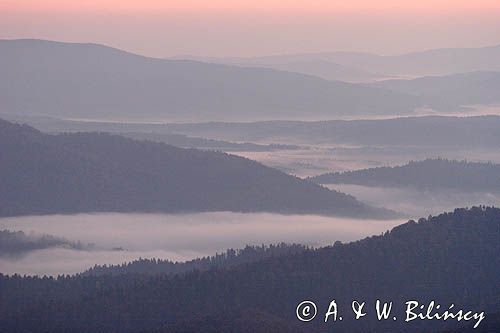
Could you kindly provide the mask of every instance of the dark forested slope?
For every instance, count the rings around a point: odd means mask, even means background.
[[[465,191],[489,191],[500,192],[500,165],[489,163],[478,163],[463,161],[457,161],[437,158],[439,159],[429,159],[421,161],[412,161],[402,166],[388,167],[381,167],[352,171],[329,173],[317,176],[311,178],[312,181],[323,184],[336,184],[341,183],[380,187],[414,187],[424,189],[457,189]]]
[[[224,328],[245,325],[245,314],[258,313],[254,318],[255,332],[265,332],[265,327],[295,325],[310,331],[361,332],[372,331],[419,331],[431,332],[449,328],[458,322],[418,321],[404,323],[404,301],[415,300],[425,304],[434,300],[446,308],[453,302],[456,308],[492,313],[499,312],[500,259],[500,208],[474,207],[406,223],[382,235],[347,244],[300,252],[227,268],[221,267],[203,272],[197,271],[181,275],[118,275],[61,277],[57,279],[0,276],[0,326],[8,331],[55,332],[137,332],[141,331],[176,332],[218,331],[223,332]],[[314,300],[320,310],[316,321],[300,324],[295,317],[295,308],[302,300]],[[393,314],[398,320],[377,321],[374,312],[375,299],[394,302]],[[336,300],[344,320],[326,324],[322,321],[328,305],[332,298]],[[355,321],[349,305],[352,300],[366,301],[367,316],[362,320]],[[262,330],[258,329],[261,320]]]
[[[236,266],[269,258],[282,256],[305,251],[308,247],[297,244],[291,244],[281,243],[276,245],[263,246],[247,246],[242,249],[228,249],[226,252],[207,257],[199,258],[184,262],[174,262],[169,260],[153,259],[140,259],[119,265],[96,265],[90,269],[82,273],[82,275],[99,276],[104,275],[139,274],[178,274],[196,270],[201,271],[222,267],[226,268]]]
[[[364,217],[382,217],[392,213],[366,206],[352,197],[288,175],[250,160],[222,153],[177,148],[166,144],[135,140],[101,133],[86,133],[47,135],[27,126],[16,125],[0,120],[0,216],[31,214],[67,213],[99,211],[138,212],[250,211],[335,214]]]

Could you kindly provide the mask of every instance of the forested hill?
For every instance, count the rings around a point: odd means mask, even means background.
[[[262,260],[267,258],[283,256],[301,252],[309,248],[299,244],[291,244],[281,243],[276,245],[263,246],[247,246],[241,249],[228,249],[226,252],[207,257],[199,258],[184,262],[174,262],[169,260],[155,259],[140,259],[119,265],[96,265],[92,268],[82,273],[82,275],[99,276],[104,275],[139,274],[179,274],[195,270],[204,271],[215,268],[226,268],[243,264]]]
[[[314,182],[322,184],[338,184],[340,183],[379,187],[414,187],[424,189],[457,189],[465,191],[489,191],[500,192],[500,165],[489,163],[480,163],[450,160],[438,158],[439,159],[428,159],[421,161],[412,161],[402,166],[388,167],[380,167],[353,171],[329,173],[309,178]]]
[[[452,328],[457,322],[420,321],[404,322],[405,301],[414,300],[424,303],[434,300],[446,308],[453,302],[456,308],[493,313],[500,311],[499,295],[500,273],[500,208],[474,207],[406,223],[382,235],[370,237],[356,242],[300,252],[227,268],[221,267],[203,272],[196,271],[182,275],[144,275],[130,274],[118,275],[61,277],[57,279],[13,276],[0,276],[0,326],[8,331],[55,332],[220,332],[227,331],[244,332],[284,332],[299,329],[307,331],[358,332],[376,331],[383,332],[421,331],[434,332]],[[295,308],[302,300],[314,300],[320,312],[316,320],[308,323],[299,323],[295,316]],[[398,320],[377,321],[374,311],[375,299],[394,302],[392,315]],[[332,298],[336,300],[344,320],[324,324],[324,314]],[[350,308],[352,300],[366,301],[367,316],[362,320],[355,320]]]
[[[297,213],[313,213],[365,217],[386,217],[394,213],[370,207],[345,194],[328,190],[311,182],[294,177],[247,159],[222,153],[177,148],[166,144],[135,140],[101,133],[84,133],[53,135],[44,134],[28,126],[17,125],[0,120],[0,216],[106,211],[123,212],[178,212],[223,211]]]

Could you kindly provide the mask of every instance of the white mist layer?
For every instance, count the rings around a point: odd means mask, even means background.
[[[404,220],[361,220],[310,215],[284,215],[260,213],[256,214],[246,214],[221,212],[215,213],[181,214],[177,215],[159,214],[121,214],[113,213],[35,216],[8,218],[0,218],[0,229],[19,230],[29,233],[46,234],[63,237],[69,240],[96,244],[96,251],[79,251],[67,249],[50,249],[33,251],[19,257],[0,257],[0,272],[6,274],[53,275],[78,273],[97,264],[118,264],[138,258],[158,258],[182,261],[222,252],[229,248],[241,248],[247,245],[257,245],[284,242],[320,246],[332,244],[337,240],[345,242],[356,240],[372,235],[379,234],[405,222]],[[117,247],[122,247],[126,251],[110,251]]]
[[[455,190],[419,190],[412,188],[398,188],[370,187],[358,185],[344,184],[328,184],[326,187],[354,195],[359,200],[375,206],[381,206],[410,215],[414,218],[425,217],[429,215],[437,215],[446,211],[452,211],[456,208],[461,207],[468,207],[481,205],[494,206],[500,206],[500,194],[481,192],[463,192]]]

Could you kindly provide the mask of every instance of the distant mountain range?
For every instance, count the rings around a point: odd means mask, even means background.
[[[454,303],[453,313],[461,309],[478,313],[484,310],[486,317],[479,324],[478,330],[489,327],[493,333],[498,331],[498,318],[487,314],[500,312],[499,292],[500,278],[500,210],[495,208],[473,207],[405,223],[383,234],[347,244],[335,243],[333,246],[268,257],[263,250],[261,260],[234,265],[231,261],[211,269],[175,275],[157,274],[127,274],[49,278],[0,275],[0,327],[10,332],[26,331],[35,332],[184,332],[438,332],[476,323],[477,319],[469,322],[453,320],[417,320],[405,322],[406,301],[414,300],[425,307],[433,300],[442,309],[432,311],[441,313]],[[317,317],[311,322],[300,322],[296,316],[296,305],[305,300],[313,300],[317,307]],[[383,302],[393,302],[389,320],[377,320],[374,303],[377,299]],[[332,299],[338,306],[338,314],[343,320],[324,322],[325,314]],[[364,307],[367,315],[360,320],[355,319],[350,307],[353,300],[366,303]]]
[[[445,116],[402,117],[398,118],[365,120],[298,121],[227,122],[185,123],[135,123],[65,120],[47,117],[41,117],[4,115],[5,118],[17,123],[26,123],[42,131],[51,133],[72,132],[106,132],[168,143],[182,147],[211,148],[216,147],[221,150],[246,150],[261,151],[277,149],[294,149],[299,147],[288,144],[291,142],[311,144],[336,144],[374,146],[420,146],[452,148],[500,148],[500,116],[451,117]],[[252,145],[253,142],[278,142],[280,146],[272,145]]]
[[[390,212],[370,207],[349,196],[288,175],[250,160],[222,153],[178,148],[160,143],[137,141],[119,136],[100,133],[83,133],[52,135],[44,134],[26,125],[17,125],[0,120],[0,216],[101,211],[134,212],[177,212],[222,211],[301,213],[314,213],[365,217],[394,215]]]
[[[216,120],[242,120],[334,118],[340,115],[367,114],[409,114],[422,104],[415,96],[337,81],[329,81],[308,75],[263,68],[247,68],[182,60],[167,60],[144,57],[97,44],[78,44],[36,40],[0,40],[0,95],[3,113],[48,115],[66,118],[105,119],[209,121]]]
[[[225,151],[247,150],[252,151],[267,151],[275,149],[288,149],[305,148],[302,144],[330,144],[373,146],[394,146],[398,147],[413,146],[455,148],[500,148],[500,116],[485,116],[463,117],[441,116],[404,117],[384,119],[360,120],[305,121],[220,122],[184,123],[140,123],[65,120],[48,117],[17,116],[5,114],[3,118],[18,123],[26,123],[44,132],[54,133],[69,132],[104,132],[159,141],[182,147],[215,148]],[[255,142],[274,142],[274,144],[251,144]],[[297,143],[299,147],[293,144],[289,142]]]
[[[258,152],[281,150],[293,150],[302,148],[296,145],[278,144],[258,144],[247,142],[233,142],[195,137],[190,137],[182,134],[178,134],[137,132],[125,132],[119,134],[126,137],[141,140],[148,140],[157,142],[161,142],[178,147],[185,148],[194,148],[208,150],[217,150],[229,152],[233,151]]]
[[[229,152],[260,152],[280,150],[287,150],[304,149],[305,147],[287,144],[259,144],[248,142],[235,142],[220,140],[209,139],[195,136],[190,136],[158,130],[157,131],[158,124],[138,123],[121,123],[90,121],[65,120],[49,117],[25,116],[18,116],[10,114],[0,114],[5,120],[17,123],[29,124],[43,132],[55,134],[59,133],[78,132],[106,132],[140,140],[146,140],[164,143],[178,147],[185,148],[193,148],[207,150],[213,150]]]
[[[442,189],[454,189],[464,191],[494,192],[496,193],[500,192],[500,165],[488,163],[477,163],[462,161],[456,161],[444,159],[429,159],[421,161],[413,161],[403,166],[387,167],[381,167],[359,170],[324,174],[310,178],[310,180],[321,184],[350,184],[379,187],[410,187],[435,190]]]
[[[3,101],[1,112],[19,115],[41,115],[70,118],[113,120],[168,121],[244,121],[290,119],[300,120],[327,119],[358,115],[412,115],[417,109],[428,108],[450,112],[461,110],[462,105],[498,103],[499,71],[500,47],[476,49],[437,50],[391,57],[342,52],[323,54],[279,56],[248,59],[242,64],[243,59],[207,60],[212,63],[188,60],[148,58],[101,45],[66,43],[38,40],[0,40],[0,97]],[[413,75],[450,75],[408,81],[392,80],[370,84],[352,84],[341,80],[363,82]]]
[[[185,59],[209,63],[222,64],[244,67],[255,67],[268,68],[299,73],[316,76],[328,80],[337,80],[354,83],[361,82],[368,82],[387,77],[382,74],[378,74],[355,68],[338,64],[329,59],[328,54],[317,53],[319,54],[298,54],[240,58],[235,57],[231,58],[199,57],[187,55],[167,58],[177,60]]]
[[[276,142],[306,142],[316,144],[336,144],[402,146],[457,147],[462,149],[472,147],[496,148],[500,147],[500,116],[458,117],[426,116],[424,117],[405,117],[388,119],[366,120],[341,120],[304,122],[296,121],[277,121],[242,123],[232,123],[216,122],[193,124],[195,123],[156,125],[150,125],[158,130],[224,140],[247,141],[272,140]]]
[[[413,95],[421,97],[432,105],[463,105],[486,104],[500,104],[500,72],[486,71],[479,71],[445,76],[430,76],[409,80],[390,80],[380,81],[369,85],[370,86],[393,90],[394,91]]]
[[[431,75],[447,75],[465,72],[482,71],[500,71],[500,45],[478,48],[458,48],[436,49],[399,55],[382,56],[376,54],[357,52],[335,52],[325,53],[291,54],[258,57],[238,58],[215,58],[184,56],[176,58],[185,58],[194,60],[243,66],[255,66],[273,68],[318,76],[331,80],[339,80],[351,82],[366,82],[383,79],[391,76],[412,77]]]

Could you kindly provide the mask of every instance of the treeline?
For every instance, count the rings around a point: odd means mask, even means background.
[[[141,258],[137,260],[119,265],[97,265],[81,274],[91,276],[128,274],[132,273],[139,274],[178,274],[196,270],[201,271],[217,268],[227,268],[270,258],[293,254],[308,250],[308,247],[300,244],[291,244],[282,243],[274,245],[248,246],[241,249],[228,249],[226,252],[207,257],[199,258],[184,262],[175,262],[170,260],[154,259],[147,259]]]
[[[422,160],[420,161],[411,161],[403,166],[387,167],[381,167],[352,171],[329,173],[309,178],[314,182],[324,184],[341,184],[339,183],[379,187],[413,187],[421,189],[455,189],[467,191],[489,191],[500,192],[500,164],[484,163],[451,160],[440,158]]]
[[[378,236],[369,237],[360,241],[273,257],[255,262],[226,267],[221,266],[202,271],[197,270],[181,275],[157,274],[122,274],[118,275],[41,277],[0,276],[0,327],[9,332],[252,332],[294,332],[294,327],[307,331],[362,332],[371,331],[437,331],[459,325],[455,322],[419,321],[404,323],[404,301],[415,300],[424,303],[434,300],[445,306],[454,303],[456,308],[494,313],[499,311],[500,255],[500,208],[474,207],[406,223]],[[320,312],[317,319],[308,323],[299,323],[295,316],[295,308],[302,300],[314,300]],[[377,321],[373,308],[376,299],[394,302],[393,314],[399,320]],[[344,320],[325,324],[322,317],[332,299],[336,300]],[[369,313],[364,320],[354,320],[349,304],[354,299],[366,302]]]

